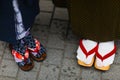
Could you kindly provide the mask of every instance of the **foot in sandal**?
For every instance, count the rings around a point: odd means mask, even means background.
[[[30,53],[30,57],[36,61],[40,62],[45,60],[47,55],[46,56],[46,51],[42,44],[36,39],[34,38],[33,37],[30,33],[29,35],[23,38],[23,40],[28,48],[28,49]]]
[[[93,65],[95,57],[95,53],[96,51],[98,46],[97,42],[89,40],[80,40],[80,43],[78,48],[77,53],[78,64],[82,66],[89,67],[91,67]]]
[[[113,63],[116,51],[116,47],[114,43],[114,41],[111,41],[107,42],[103,42],[99,43],[98,49],[96,53],[95,67],[95,68],[99,70],[106,71],[110,69],[110,65]]]
[[[13,56],[15,60],[15,61],[18,65],[20,69],[24,71],[28,71],[32,69],[34,67],[34,63],[32,59],[30,59],[29,54],[29,52],[27,48],[24,44],[25,43],[21,43],[21,41],[17,41],[19,42],[15,45],[11,45],[10,43],[10,49]]]

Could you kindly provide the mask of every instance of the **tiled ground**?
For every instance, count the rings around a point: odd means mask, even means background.
[[[65,38],[65,34],[67,26],[68,20],[67,9],[57,8],[54,16],[54,20],[52,22],[51,28],[49,25],[53,9],[53,5],[51,0],[40,0],[40,4],[41,10],[40,14],[38,15],[35,21],[34,27],[32,28],[31,32],[34,36],[40,40],[42,44],[46,47],[47,51],[47,59],[43,62],[35,62],[35,66],[34,69],[28,72],[21,71],[18,67],[14,61],[14,60],[10,53],[8,46],[8,44],[4,42],[0,42],[0,80],[120,80],[120,51],[119,47],[120,42],[117,42],[118,49],[117,52],[115,59],[114,64],[112,65],[110,70],[106,72],[102,72],[97,70],[93,67],[89,68],[85,68],[80,66],[77,64],[76,55],[76,51],[78,44],[78,38],[74,35],[72,33],[70,29],[69,33],[68,38]]]

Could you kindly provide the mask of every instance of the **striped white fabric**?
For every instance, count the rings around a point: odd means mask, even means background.
[[[16,39],[18,40],[26,36],[27,33],[29,33],[29,28],[26,32],[23,24],[23,22],[21,12],[20,13],[19,6],[17,0],[13,0],[13,6],[15,14],[14,15],[15,25]]]

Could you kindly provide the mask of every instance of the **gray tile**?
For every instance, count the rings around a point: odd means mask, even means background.
[[[47,26],[38,25],[34,24],[33,28],[31,30],[32,35],[37,38],[46,40],[48,37],[49,31],[49,27]]]
[[[0,76],[0,80],[15,80],[15,78],[6,77]]]
[[[39,39],[38,37],[38,39],[42,45],[46,48],[48,42],[46,41],[48,40]]]
[[[9,48],[9,45],[7,45],[7,47],[5,49],[3,58],[5,59],[9,59],[14,60],[14,57],[13,57]]]
[[[43,11],[52,11],[53,9],[53,4],[51,0],[40,0],[40,10]]]
[[[72,30],[70,29],[68,33],[68,35],[66,41],[71,43],[75,43],[79,44],[79,41],[80,37],[74,34]]]
[[[48,25],[49,25],[51,17],[51,13],[42,12],[41,11],[39,15],[37,15],[35,22],[35,24]]]
[[[60,8],[56,7],[55,14],[54,13],[54,18],[66,20],[68,20],[68,12],[67,8]]]
[[[34,24],[40,24],[40,13],[36,16]]]
[[[76,76],[80,76],[80,66],[77,65],[77,61],[73,59],[64,59],[63,61],[61,73],[64,75]]]
[[[60,68],[57,66],[45,64],[46,65],[42,65],[41,68],[39,75],[38,80],[58,80]]]
[[[2,63],[2,57],[0,55],[0,66]]]
[[[64,42],[61,38],[61,35],[50,34],[48,38],[48,42],[47,47],[53,48],[64,49]]]
[[[53,20],[52,23],[51,27],[50,32],[54,33],[65,34],[66,31],[68,26],[68,22],[66,21],[57,20]]]
[[[17,64],[13,61],[9,60],[4,60],[3,58],[2,63],[0,66],[0,75],[12,77],[16,77],[18,69],[18,68]]]
[[[115,65],[113,64],[110,69],[109,71],[103,72],[102,73],[102,79],[105,80],[120,80],[120,65]]]
[[[47,59],[43,62],[45,63],[52,64],[60,66],[62,61],[63,55],[63,50],[52,49],[48,49],[47,52]]]
[[[17,80],[36,80],[37,74],[37,72],[29,71],[27,72],[20,70],[17,77]]]
[[[101,72],[96,70],[92,68],[82,68],[81,79],[84,80],[101,80]]]
[[[7,43],[2,41],[0,41],[0,56],[1,56],[5,53],[3,53]]]
[[[120,47],[118,47],[115,57],[114,63],[116,64],[120,64]]]
[[[120,40],[116,40],[115,43],[117,46],[118,47],[120,47]]]
[[[81,80],[80,77],[74,76],[61,75],[60,78],[60,80]]]
[[[34,25],[34,26],[31,30],[31,35],[32,33],[33,37],[37,39],[41,42],[44,47],[46,47],[48,39],[48,33],[49,31],[47,27],[49,26],[44,26]]]
[[[39,62],[34,61],[34,68],[30,71],[39,71],[41,63]]]
[[[65,57],[70,58],[76,58],[76,53],[78,46],[77,44],[70,43],[66,43],[65,50],[65,54],[64,52]]]

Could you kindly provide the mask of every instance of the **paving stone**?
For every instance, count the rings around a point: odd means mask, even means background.
[[[9,45],[7,45],[7,48],[6,46],[3,58],[5,59],[9,59],[14,60],[14,57],[13,57],[9,48]]]
[[[120,65],[115,65],[113,64],[110,69],[109,71],[103,72],[102,73],[102,80],[120,80]]]
[[[35,24],[48,25],[49,25],[51,17],[51,14],[49,13],[43,12],[39,12],[41,13],[37,15],[35,22]]]
[[[48,38],[48,42],[47,47],[53,48],[64,49],[64,42],[61,38],[60,40],[61,36],[61,35],[50,34]]]
[[[68,22],[67,21],[57,20],[53,20],[52,23],[51,27],[50,32],[54,33],[58,33],[63,34],[64,32],[64,35],[66,31],[68,26]]]
[[[62,40],[66,39],[67,29],[68,25],[68,21],[57,20],[53,20],[51,26],[50,32],[56,34],[60,34],[61,36],[60,35],[61,39],[64,39]]]
[[[2,52],[4,52],[4,48],[5,48],[7,43],[2,41],[0,41],[0,55],[1,57],[4,53]]]
[[[53,4],[51,0],[40,0],[40,10],[43,11],[53,11]]]
[[[39,71],[41,63],[42,62],[38,62],[34,61],[34,68],[30,71]]]
[[[17,64],[13,61],[9,60],[4,60],[3,58],[2,63],[0,66],[0,75],[4,76],[15,77],[16,77],[18,69],[18,68]]]
[[[78,46],[77,44],[69,43],[66,42],[65,51],[64,53],[65,57],[70,58],[76,58],[76,54]]]
[[[0,80],[15,80],[15,78],[6,77],[0,76]]]
[[[115,57],[114,63],[116,64],[120,64],[120,47],[118,47]]]
[[[58,80],[60,68],[57,66],[46,64],[45,64],[41,66],[41,69],[39,75],[38,80]]]
[[[34,24],[40,24],[40,13],[36,16]]]
[[[63,62],[61,72],[63,75],[77,76],[80,76],[80,66],[77,65],[77,61],[73,59],[64,59]]]
[[[120,40],[116,40],[115,43],[117,46],[118,47],[120,47]]]
[[[101,72],[97,70],[95,70],[95,69],[91,67],[92,68],[86,68],[82,67],[81,80],[101,80]]]
[[[31,30],[32,35],[37,38],[47,40],[49,32],[49,27],[48,26],[38,25],[34,25],[32,29]]]
[[[2,57],[0,55],[0,66],[2,62]]]
[[[36,80],[37,74],[37,72],[29,71],[27,72],[20,70],[18,74],[17,80]]]
[[[81,80],[80,77],[74,76],[61,75],[60,78],[60,80]]]
[[[75,35],[71,29],[70,29],[68,33],[68,35],[66,41],[71,43],[75,43],[79,44],[79,41],[80,37]]]
[[[54,18],[66,20],[68,20],[68,12],[67,8],[60,8],[56,7],[55,11]]]
[[[47,52],[47,57],[45,61],[43,62],[46,63],[50,64],[59,65],[60,66],[62,61],[63,55],[63,50],[52,49],[48,49]]]

